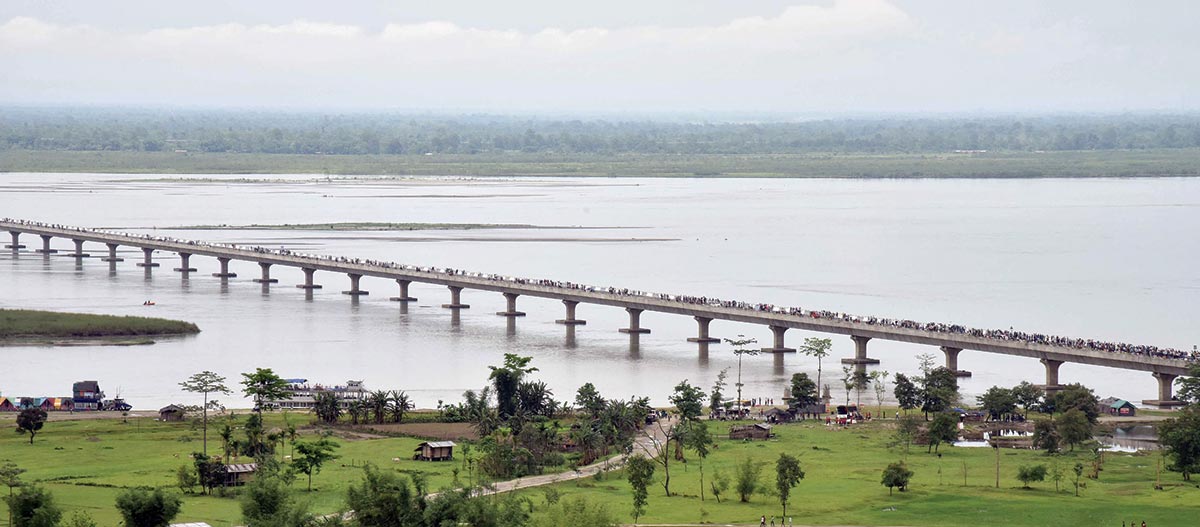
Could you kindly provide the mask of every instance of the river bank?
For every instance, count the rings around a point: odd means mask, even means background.
[[[137,345],[154,343],[149,339],[128,337],[173,336],[200,333],[199,327],[189,322],[147,317],[55,312],[51,311],[0,309],[0,346],[82,346],[105,345]]]

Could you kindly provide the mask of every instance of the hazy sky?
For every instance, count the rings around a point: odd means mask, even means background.
[[[263,0],[105,1],[4,0],[0,5],[0,104],[107,104],[517,112],[758,112],[807,113],[1199,110],[1200,77],[1200,3],[1193,0],[1144,2],[1091,0],[924,1],[920,0],[606,0],[602,2],[543,0],[400,2]]]

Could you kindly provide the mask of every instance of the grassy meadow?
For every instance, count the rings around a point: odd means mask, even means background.
[[[167,488],[177,492],[175,472],[180,465],[191,463],[190,454],[202,450],[201,429],[186,422],[165,423],[146,418],[129,418],[127,423],[120,418],[49,421],[36,437],[33,445],[28,445],[28,436],[11,433],[0,434],[0,462],[10,461],[27,470],[22,480],[43,483],[66,511],[86,510],[101,526],[119,525],[120,519],[114,506],[115,497],[123,488],[144,485]],[[379,467],[423,472],[434,490],[452,483],[452,469],[459,463],[431,463],[411,460],[413,450],[421,440],[412,438],[355,439],[336,436],[338,458],[328,463],[313,479],[313,492],[306,492],[307,481],[302,474],[291,487],[298,497],[310,502],[315,512],[334,512],[341,508],[348,485],[360,481],[363,463],[372,463]],[[236,498],[190,494],[184,496],[184,508],[175,521],[204,521],[215,527],[240,524],[241,512]],[[221,440],[217,432],[221,423],[217,417],[210,420],[208,449],[211,456],[221,452]],[[284,426],[284,414],[266,414],[266,429]],[[289,414],[288,420],[297,426],[309,424],[311,417],[303,414]],[[11,430],[13,416],[0,414],[0,427]],[[0,525],[6,525],[7,515],[0,515]],[[308,434],[303,434],[301,440],[314,438]],[[290,454],[290,447],[285,447],[283,455]],[[241,462],[253,461],[242,457]]]
[[[699,460],[689,451],[686,463],[671,463],[671,498],[663,497],[661,466],[656,472],[643,524],[754,523],[760,515],[782,515],[774,490],[774,462],[782,451],[798,457],[807,477],[794,489],[789,510],[797,525],[895,525],[954,526],[982,523],[1011,526],[1079,526],[1112,525],[1133,519],[1157,526],[1193,525],[1200,516],[1200,490],[1196,483],[1184,484],[1179,473],[1162,472],[1163,491],[1154,489],[1160,456],[1156,453],[1106,453],[1098,481],[1085,478],[1080,498],[1074,496],[1071,467],[1077,460],[1090,469],[1093,454],[1081,448],[1058,459],[1067,474],[1058,492],[1050,478],[1025,490],[1015,476],[1020,465],[1054,464],[1056,459],[1032,450],[1000,450],[1000,488],[995,488],[995,454],[991,448],[942,447],[940,458],[913,444],[906,463],[915,473],[908,491],[890,494],[879,482],[883,467],[904,457],[900,448],[888,448],[893,421],[885,419],[839,431],[814,422],[777,426],[775,440],[747,442],[722,439],[703,464],[707,482],[719,471],[732,481],[719,504],[706,487],[704,502],[699,498]],[[67,510],[86,510],[102,525],[116,525],[119,520],[112,502],[121,488],[145,484],[176,490],[174,471],[201,447],[199,428],[189,423],[164,423],[145,418],[123,421],[119,418],[49,422],[31,446],[21,434],[0,434],[0,462],[11,460],[29,471],[23,479],[43,483]],[[293,492],[318,512],[332,512],[341,508],[347,486],[360,480],[363,463],[400,471],[420,471],[427,476],[431,490],[452,486],[454,468],[462,463],[429,463],[410,460],[418,439],[403,437],[360,437],[342,432],[335,437],[338,457],[313,478],[314,492],[306,492],[303,476],[293,484]],[[625,521],[630,521],[631,494],[623,472],[613,471],[599,479],[591,477],[554,484],[563,495],[581,495],[604,504]],[[239,524],[240,510],[236,498],[188,494],[178,521],[204,521],[215,527]],[[734,488],[736,465],[748,458],[764,466],[759,479],[764,488],[747,503],[739,502]],[[310,423],[310,415],[267,413],[267,428]],[[545,504],[545,490],[534,488],[517,491],[537,508]],[[220,452],[220,438],[210,429],[209,453]],[[712,432],[724,435],[726,423],[712,423]],[[221,422],[217,417],[209,427],[215,430]]]
[[[1015,476],[1020,465],[1046,464],[1049,469],[1055,461],[1039,451],[1000,449],[1000,488],[995,488],[995,452],[992,448],[940,447],[941,456],[925,453],[926,447],[913,445],[906,462],[914,474],[908,491],[890,493],[880,482],[883,467],[904,457],[900,449],[888,449],[893,421],[885,419],[839,431],[814,422],[776,426],[776,440],[749,442],[722,440],[704,462],[706,485],[716,471],[730,477],[731,485],[718,504],[706,487],[704,501],[700,501],[699,460],[689,451],[687,463],[673,463],[671,470],[671,497],[664,497],[661,466],[657,467],[646,513],[638,522],[656,524],[738,523],[755,525],[760,515],[779,516],[783,513],[774,489],[774,462],[782,451],[798,457],[806,476],[793,490],[788,511],[796,525],[860,525],[959,526],[977,524],[1015,526],[1077,526],[1120,525],[1121,520],[1136,519],[1155,526],[1195,526],[1200,515],[1200,490],[1195,482],[1185,485],[1179,473],[1162,472],[1163,491],[1154,490],[1159,455],[1155,453],[1105,453],[1099,480],[1086,479],[1093,454],[1080,448],[1060,458],[1067,475],[1059,492],[1049,477],[1025,490]],[[631,491],[623,472],[615,472],[599,480],[592,478],[555,484],[563,496],[582,495],[604,503],[624,521],[631,522]],[[735,489],[736,465],[746,458],[764,464],[760,479],[766,489],[746,503],[739,502]],[[1077,460],[1085,465],[1085,489],[1075,498],[1072,467]],[[539,504],[544,498],[540,488],[520,491]],[[726,434],[725,423],[714,423],[712,432]]]

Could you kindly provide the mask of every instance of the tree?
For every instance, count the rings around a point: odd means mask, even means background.
[[[409,410],[413,409],[414,405],[410,398],[405,391],[392,390],[390,393],[389,411],[392,417],[393,422],[397,423],[401,423]]]
[[[1027,381],[1023,381],[1012,389],[1012,393],[1015,398],[1017,403],[1024,411],[1024,417],[1028,417],[1028,412],[1041,406],[1045,392],[1037,386],[1032,384]]]
[[[761,352],[758,348],[746,347],[758,342],[752,338],[747,338],[739,334],[737,339],[723,339],[725,343],[734,347],[733,352],[738,358],[738,369],[736,386],[737,390],[737,400],[736,405],[740,413],[743,407],[742,388],[743,388],[742,377],[742,360],[745,355],[755,356]]]
[[[175,495],[166,493],[161,489],[151,489],[147,487],[140,487],[123,491],[118,494],[116,500],[116,508],[123,518],[125,527],[167,527],[180,511],[182,504],[181,498]]]
[[[43,428],[44,424],[47,420],[47,415],[46,411],[36,407],[23,409],[16,418],[17,430],[18,433],[27,433],[29,436],[29,444],[33,444],[35,435]]]
[[[845,404],[849,407],[850,401],[850,395],[856,384],[855,377],[852,369],[845,365],[842,369],[843,374],[840,380],[843,386],[846,398]]]
[[[759,479],[762,469],[762,465],[754,462],[751,458],[747,458],[737,467],[735,487],[741,502],[749,502],[754,493],[759,489]]]
[[[193,463],[198,481],[201,486],[207,493],[211,493],[211,490],[222,485],[224,481],[225,472],[224,466],[219,459],[214,459],[201,453],[193,453]]]
[[[875,393],[877,405],[877,416],[883,418],[882,405],[883,399],[887,391],[888,378],[891,372],[884,370],[874,370],[868,375]]]
[[[195,374],[179,384],[185,391],[193,393],[202,393],[204,398],[202,407],[203,453],[207,455],[207,411],[209,407],[209,393],[219,393],[227,395],[233,393],[225,384],[227,378],[206,370]]]
[[[956,400],[958,395],[957,377],[955,373],[944,367],[938,367],[929,371],[921,380],[921,408],[927,418],[930,413],[935,413],[947,411]]]
[[[906,459],[911,445],[916,438],[920,430],[919,420],[914,416],[903,416],[897,423],[896,429],[892,437],[892,443],[888,446],[903,446],[903,458]]]
[[[1016,409],[1018,402],[1013,390],[997,386],[993,386],[977,398],[980,407],[988,413],[990,418],[995,420],[1001,418],[1005,415],[1013,413]]]
[[[288,382],[281,378],[268,368],[256,368],[255,372],[242,374],[243,393],[254,400],[254,411],[260,414],[266,405],[274,401],[290,399],[291,395]]]
[[[626,466],[627,478],[633,491],[633,519],[635,525],[640,516],[644,514],[648,498],[647,488],[651,482],[655,469],[654,462],[639,454],[628,458]]]
[[[675,386],[674,393],[668,399],[676,408],[684,421],[689,421],[697,419],[702,413],[705,394],[701,388],[688,384],[686,379]]]
[[[188,493],[193,493],[197,484],[198,486],[199,480],[194,467],[186,464],[179,466],[176,471],[176,482],[181,492]]]
[[[1059,452],[1062,439],[1053,420],[1051,419],[1037,419],[1034,424],[1034,431],[1032,441],[1035,448],[1045,450],[1047,453],[1052,454]]]
[[[1174,381],[1178,386],[1176,393],[1176,398],[1181,401],[1193,405],[1200,404],[1200,363],[1194,363],[1189,366],[1187,375],[1179,377]]]
[[[789,501],[791,489],[801,480],[806,476],[800,465],[798,459],[785,453],[781,453],[776,463],[776,487],[783,510],[783,516],[787,517],[787,506]]]
[[[930,448],[935,452],[941,443],[952,443],[958,438],[958,419],[956,415],[948,412],[940,412],[935,414],[933,419],[929,426],[927,433]]]
[[[15,527],[53,527],[57,525],[62,516],[62,512],[49,492],[37,485],[23,485],[17,493],[4,498],[9,510],[10,518],[10,526]]]
[[[1190,481],[1190,475],[1200,472],[1200,404],[1191,404],[1177,412],[1174,417],[1159,424],[1158,429],[1159,440],[1171,462],[1168,466],[1169,470],[1180,472],[1185,481]]]
[[[504,362],[502,366],[489,366],[491,371],[489,378],[495,388],[499,415],[502,420],[507,420],[517,412],[518,406],[517,394],[520,383],[526,374],[538,371],[536,367],[529,367],[532,357],[518,355],[507,352],[504,356]]]
[[[393,471],[383,471],[368,463],[364,468],[364,477],[360,485],[351,484],[347,490],[345,506],[354,511],[355,521],[360,526],[393,527],[426,525],[421,510],[424,503],[424,497],[414,490],[408,479]]]
[[[684,438],[683,443],[685,447],[694,451],[699,459],[700,491],[701,500],[704,501],[704,462],[714,442],[712,435],[709,431],[706,422],[701,420],[692,420],[685,424]]]
[[[308,476],[308,490],[311,491],[312,477],[314,473],[319,473],[324,463],[338,457],[332,452],[339,446],[328,438],[322,438],[313,442],[297,442],[294,447],[298,455],[293,458],[292,465],[298,472]]]
[[[313,410],[317,417],[323,422],[329,424],[333,424],[337,422],[342,412],[340,401],[336,394],[330,391],[321,391],[316,394],[314,398],[314,405]]]
[[[261,474],[243,488],[240,504],[245,525],[257,527],[303,527],[309,525],[313,518],[306,504],[296,502],[283,481],[278,477]]]
[[[12,498],[15,487],[20,487],[22,483],[19,476],[27,470],[19,468],[14,462],[7,461],[2,465],[0,465],[0,483],[9,488],[9,497]],[[10,507],[8,524],[13,525],[12,511]]]
[[[1065,477],[1065,469],[1060,460],[1056,455],[1050,474],[1051,478],[1054,482],[1056,492],[1060,492],[1060,485]]]
[[[800,413],[806,408],[818,403],[817,385],[810,379],[806,373],[794,373],[791,379],[790,390],[790,396],[787,400],[790,409],[795,413]]]
[[[721,501],[721,496],[728,488],[730,483],[726,474],[720,471],[716,471],[710,481],[710,491],[719,504]]]
[[[1093,425],[1098,422],[1099,412],[1099,405],[1098,400],[1093,391],[1078,383],[1074,383],[1065,386],[1053,396],[1053,406],[1055,412],[1065,413],[1072,409],[1077,409],[1084,413],[1088,422]]]
[[[1031,466],[1027,466],[1023,465],[1018,468],[1018,472],[1017,479],[1022,482],[1024,488],[1030,488],[1029,483],[1044,481],[1047,474],[1047,467],[1042,464]]]
[[[855,370],[851,377],[851,381],[856,395],[856,404],[861,410],[862,406],[861,397],[862,399],[862,394],[870,385],[870,378],[864,370],[855,369]]]
[[[606,407],[606,403],[604,399],[592,383],[584,383],[578,390],[574,400],[576,407],[586,412],[591,419],[597,419]]]
[[[822,368],[822,359],[828,356],[832,345],[832,340],[828,338],[808,337],[804,342],[800,349],[801,352],[808,356],[817,358],[818,362],[818,368],[817,385],[821,386]]]
[[[1056,419],[1055,426],[1064,441],[1071,446],[1071,451],[1077,445],[1091,439],[1093,432],[1093,426],[1083,411],[1077,408],[1072,408],[1061,415]]]
[[[377,390],[370,392],[367,396],[367,403],[373,415],[373,421],[376,425],[385,423],[390,397],[388,392],[384,390]]]
[[[891,495],[893,488],[899,488],[900,492],[905,492],[910,480],[913,475],[913,471],[909,470],[903,461],[889,464],[883,471],[882,474],[881,484],[889,488],[889,495]]]
[[[710,412],[714,412],[723,407],[724,395],[723,391],[727,384],[726,380],[729,368],[724,368],[719,372],[712,388],[710,395]]]
[[[920,392],[916,385],[905,375],[897,372],[894,383],[893,394],[897,400],[899,406],[907,413],[908,410],[918,408],[921,403]]]

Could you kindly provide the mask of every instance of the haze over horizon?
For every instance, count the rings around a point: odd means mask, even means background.
[[[735,2],[668,0],[648,5],[622,0],[599,5],[570,5],[540,0],[399,6],[385,2],[363,2],[334,8],[317,1],[216,2],[169,4],[140,0],[104,3],[16,0],[0,6],[0,105],[104,105],[355,110],[386,109],[425,112],[768,115],[1191,112],[1200,110],[1190,88],[1200,82],[1200,34],[1192,30],[1200,9],[1191,2],[1007,2],[1000,8],[986,9],[980,4],[898,0],[860,0]]]

